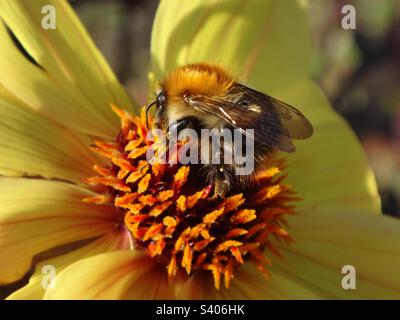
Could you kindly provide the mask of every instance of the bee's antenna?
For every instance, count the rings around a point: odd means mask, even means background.
[[[156,101],[154,101],[149,105],[147,106],[145,112],[146,110],[146,125],[147,129],[149,128],[148,121],[148,112],[151,107],[156,104]]]

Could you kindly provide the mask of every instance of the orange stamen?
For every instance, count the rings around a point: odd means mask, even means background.
[[[255,175],[255,184],[250,188],[233,188],[225,199],[215,198],[212,191],[215,186],[206,184],[205,179],[200,179],[197,166],[185,166],[174,162],[179,148],[187,142],[178,143],[173,154],[168,154],[168,149],[161,146],[155,150],[157,154],[167,156],[168,163],[150,162],[146,155],[153,142],[146,141],[148,130],[145,124],[144,112],[141,117],[133,116],[118,107],[111,107],[121,120],[121,130],[114,141],[95,140],[91,149],[107,159],[108,165],[94,165],[97,176],[85,179],[98,194],[82,199],[84,202],[114,207],[132,236],[134,245],[165,266],[171,281],[180,269],[190,276],[196,272],[211,272],[215,288],[220,289],[222,275],[225,288],[229,288],[236,269],[248,261],[253,262],[259,271],[269,278],[268,269],[272,263],[263,251],[269,252],[278,257],[283,258],[273,241],[289,244],[293,242],[286,229],[285,215],[294,214],[294,206],[289,203],[298,200],[290,189],[282,183],[285,176],[281,173],[285,166],[283,161],[275,161]]]

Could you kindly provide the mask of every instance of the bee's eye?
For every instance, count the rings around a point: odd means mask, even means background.
[[[164,90],[160,92],[157,96],[156,101],[157,107],[164,107],[166,103],[166,95]]]

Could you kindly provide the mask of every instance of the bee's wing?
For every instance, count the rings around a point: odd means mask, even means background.
[[[240,128],[237,123],[235,119],[236,112],[241,111],[234,103],[228,100],[218,97],[214,97],[199,95],[186,95],[184,98],[187,103],[194,108],[203,112],[211,114],[223,120],[235,128]]]
[[[255,140],[262,141],[270,148],[290,152],[294,151],[294,147],[291,142],[291,139],[305,139],[311,136],[313,132],[313,128],[311,124],[301,112],[289,105],[274,98],[240,84],[235,84],[232,88],[229,94],[225,97],[216,97],[193,95],[187,96],[185,100],[188,104],[201,111],[212,114],[223,120],[229,124],[234,128],[238,128],[246,135],[245,129],[254,129],[255,133]]]
[[[235,91],[243,92],[242,99],[250,105],[254,104],[262,108],[267,115],[272,112],[278,116],[278,119],[283,127],[286,128],[291,139],[306,139],[312,136],[313,132],[313,127],[309,120],[298,110],[288,104],[263,93],[257,91],[240,84],[236,84],[233,89]]]

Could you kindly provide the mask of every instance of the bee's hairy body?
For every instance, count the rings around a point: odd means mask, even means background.
[[[290,152],[295,151],[290,138],[305,139],[312,135],[312,126],[304,116],[296,109],[267,95],[254,90],[236,82],[233,76],[219,66],[203,63],[198,63],[180,67],[170,73],[160,84],[161,89],[154,104],[157,104],[156,119],[156,125],[166,132],[171,130],[171,124],[176,123],[178,131],[189,127],[198,131],[202,129],[238,129],[244,131],[248,129],[254,129],[254,151],[255,171],[266,161],[273,150],[280,150]],[[202,171],[209,182],[215,184],[215,195],[224,196],[234,186],[240,186],[251,182],[252,176],[235,176],[235,164],[223,165],[204,165]],[[235,146],[223,146],[233,149]]]
[[[194,116],[200,120],[206,127],[211,129],[221,127],[224,125],[221,119],[209,113],[201,112],[188,107],[182,97],[187,92],[195,95],[214,96],[224,98],[234,82],[233,77],[220,67],[203,63],[188,65],[177,69],[171,72],[164,80],[161,84],[161,88],[166,92],[168,106],[166,115],[171,123],[187,117]]]

